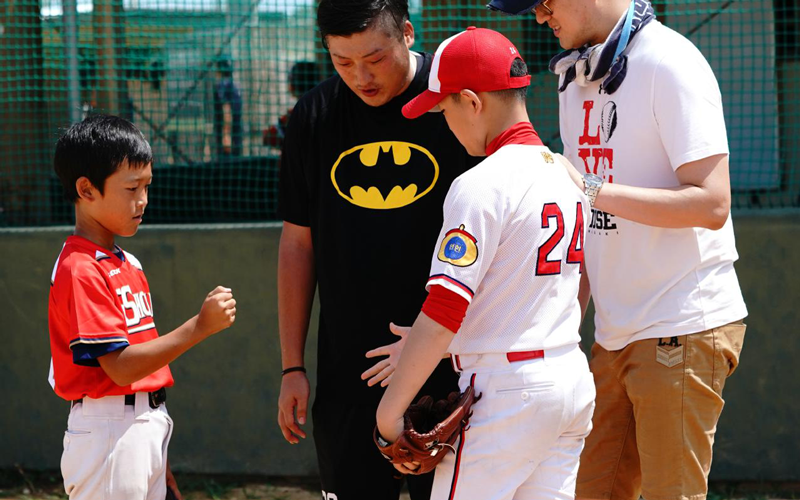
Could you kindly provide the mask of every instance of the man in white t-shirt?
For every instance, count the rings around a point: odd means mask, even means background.
[[[583,263],[583,247],[588,201],[531,127],[525,105],[525,91],[531,78],[516,48],[503,35],[491,30],[471,27],[441,43],[434,57],[427,90],[403,107],[403,115],[413,119],[436,107],[444,115],[449,127],[471,155],[488,157],[452,182],[444,204],[444,223],[433,255],[426,301],[406,340],[399,362],[377,411],[378,431],[385,441],[394,442],[402,431],[404,412],[446,351],[451,354],[462,392],[471,385],[481,397],[453,450],[436,467],[431,499],[440,500],[573,499],[579,456],[590,429],[595,390],[586,357],[579,348],[580,307],[577,297]],[[405,465],[395,465],[402,472],[409,473]]]
[[[553,59],[549,68],[559,75],[560,127],[565,156],[579,169],[567,169],[593,203],[585,251],[587,271],[580,295],[584,312],[591,291],[595,306],[595,340],[591,364],[598,392],[593,431],[583,451],[577,489],[578,498],[638,500],[639,495],[658,500],[706,498],[715,429],[723,406],[722,388],[738,364],[745,328],[742,320],[747,314],[733,264],[737,257],[730,213],[730,189],[727,139],[720,92],[714,75],[705,58],[689,40],[655,20],[653,8],[646,0],[494,0],[489,7],[512,14],[534,12],[538,22],[551,28],[565,51]]]

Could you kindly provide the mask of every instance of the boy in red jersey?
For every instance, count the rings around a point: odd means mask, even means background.
[[[174,384],[168,364],[200,341],[232,325],[237,309],[230,289],[219,286],[207,295],[198,314],[173,331],[160,337],[156,330],[149,287],[139,260],[114,244],[115,236],[133,236],[137,231],[148,201],[147,192],[152,179],[152,150],[140,131],[131,123],[118,117],[94,115],[71,127],[57,142],[54,165],[68,199],[75,204],[76,223],[74,234],[67,239],[53,269],[49,302],[49,325],[52,360],[51,383],[56,393],[71,404],[61,463],[65,489],[71,499],[164,500],[168,485],[174,497],[181,498],[167,463],[167,447],[174,426],[165,406],[166,388]]]

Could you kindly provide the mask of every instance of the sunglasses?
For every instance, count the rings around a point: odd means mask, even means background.
[[[544,13],[545,15],[552,16],[553,12],[551,8],[548,6],[548,2],[552,0],[544,0],[533,9],[534,12],[541,7],[544,9]]]

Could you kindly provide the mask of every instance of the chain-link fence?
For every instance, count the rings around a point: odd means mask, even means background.
[[[138,125],[152,144],[156,161],[147,222],[190,222],[261,221],[275,219],[278,161],[287,115],[296,99],[317,82],[334,73],[315,31],[315,2],[308,0],[4,0],[0,6],[0,226],[69,224],[73,216],[52,171],[53,145],[67,125],[94,111],[122,115]],[[800,0],[661,0],[653,3],[661,21],[689,37],[706,55],[722,87],[731,151],[731,172],[735,208],[788,208],[800,206],[800,122]],[[557,112],[556,78],[547,72],[547,62],[560,49],[550,31],[537,25],[533,16],[507,17],[486,10],[481,0],[412,0],[411,13],[417,36],[416,50],[433,51],[442,39],[473,24],[503,31],[520,48],[534,77],[528,94],[531,119],[548,145],[560,152]]]

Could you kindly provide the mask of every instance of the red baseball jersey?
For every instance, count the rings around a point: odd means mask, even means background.
[[[53,270],[49,300],[49,325],[53,370],[54,391],[65,400],[79,399],[85,396],[96,398],[112,395],[123,395],[143,391],[151,391],[174,385],[168,365],[125,388],[115,384],[99,365],[98,358],[113,351],[135,344],[147,342],[158,337],[153,315],[153,308],[148,283],[139,261],[132,255],[116,247],[113,252],[103,248],[82,237],[70,236],[66,241]]]

